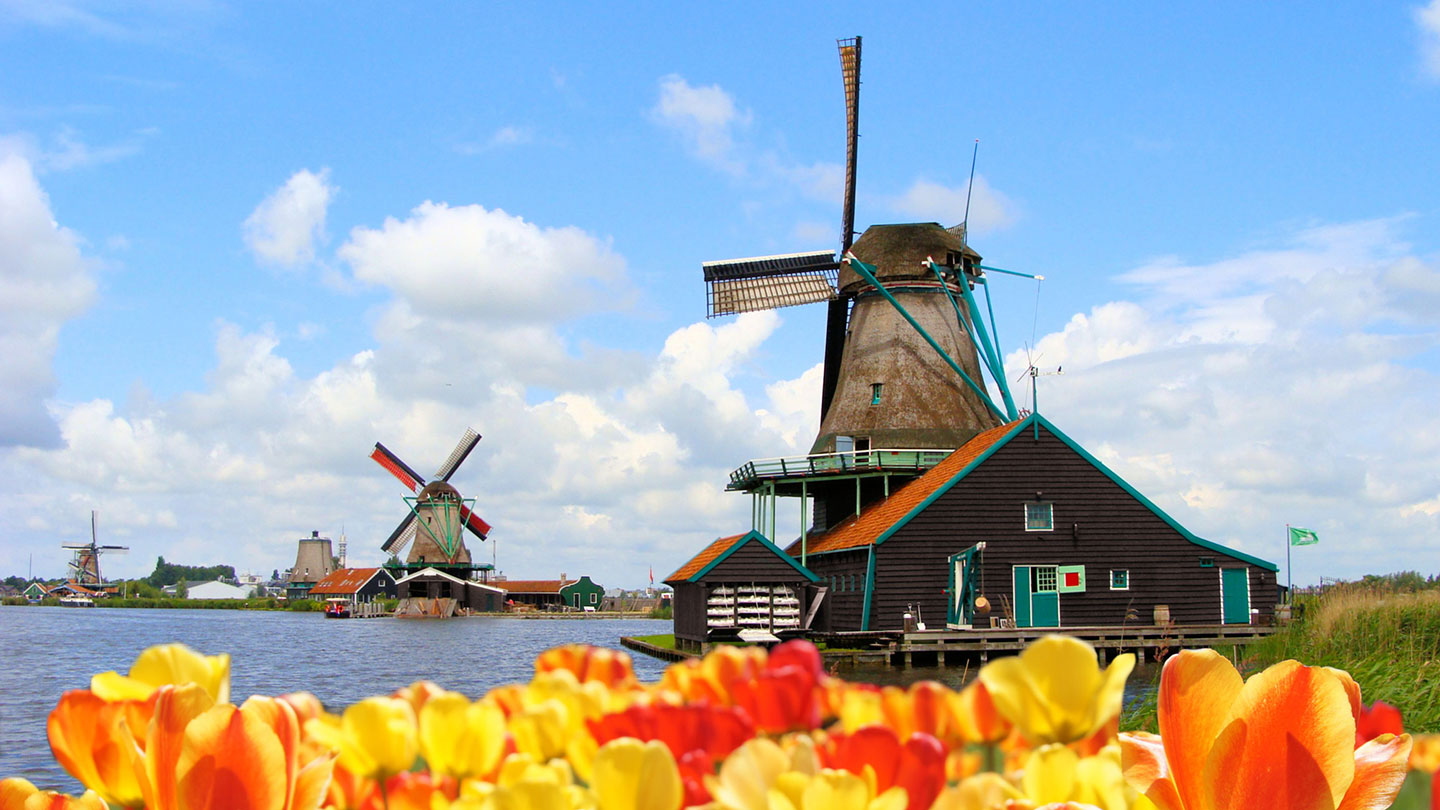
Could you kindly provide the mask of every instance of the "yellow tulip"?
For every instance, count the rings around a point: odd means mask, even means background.
[[[1118,655],[1103,673],[1099,668],[1093,646],[1068,636],[1049,635],[1029,645],[1020,655],[993,661],[981,669],[979,676],[1000,714],[1017,726],[1023,736],[1033,744],[1076,742],[1091,736],[1119,714],[1125,681],[1136,663],[1134,654]]]
[[[551,699],[511,717],[509,726],[518,752],[529,755],[542,762],[560,756],[566,751],[571,731],[570,719],[571,712],[562,701]]]
[[[1110,746],[1098,755],[1082,758],[1069,748],[1056,744],[1049,744],[1032,751],[1024,767],[1021,785],[1027,797],[1036,803],[1081,802],[1108,810],[1125,810],[1129,807],[1125,779],[1120,765],[1118,747]]]
[[[771,791],[775,786],[778,778],[789,769],[791,759],[779,745],[767,739],[757,738],[746,742],[729,755],[721,764],[718,776],[706,775],[704,779],[706,787],[719,805],[730,810],[768,810]]]
[[[683,790],[679,770],[673,756],[663,742],[655,741],[644,743],[632,738],[622,738],[603,745],[595,755],[591,787],[598,801],[599,810],[677,810],[682,806]]]
[[[305,726],[306,732],[339,752],[338,764],[353,775],[384,780],[395,774],[408,770],[414,763],[418,752],[417,723],[411,704],[403,699],[371,696],[345,709],[338,727],[326,722],[324,718],[309,721]]]
[[[905,810],[908,798],[902,787],[893,787],[876,796],[872,782],[848,771],[826,769],[812,776],[806,776],[791,772],[782,775],[768,795],[769,810]]]
[[[158,688],[166,684],[181,685],[193,683],[202,687],[216,703],[229,702],[230,655],[204,656],[184,645],[177,643],[153,646],[142,652],[130,669],[127,677],[113,671],[94,675],[91,681],[91,691],[107,701],[134,700],[146,700]]]
[[[505,715],[497,706],[484,701],[473,703],[461,693],[444,692],[428,699],[419,712],[419,734],[420,750],[432,773],[460,778],[486,776],[496,768],[504,752],[506,737]]]
[[[1023,794],[1000,775],[992,772],[986,772],[964,779],[956,786],[943,791],[932,806],[932,810],[990,810],[1003,807],[1009,802],[1024,799]]]
[[[8,778],[0,781],[0,810],[107,810],[107,804],[96,792],[87,790],[81,797],[75,797],[51,791],[42,791],[23,778]]]

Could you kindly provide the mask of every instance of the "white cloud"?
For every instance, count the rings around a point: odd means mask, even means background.
[[[77,236],[54,221],[46,194],[36,180],[29,161],[18,155],[0,153],[0,445],[49,445],[60,439],[53,421],[46,411],[45,400],[54,393],[56,385],[51,366],[62,324],[86,310],[96,290],[86,259],[81,254]]]
[[[651,113],[659,122],[680,134],[693,154],[710,164],[725,171],[737,174],[744,172],[744,161],[735,155],[735,129],[747,126],[752,118],[749,112],[738,109],[732,96],[718,85],[695,87],[680,75],[670,74],[660,79],[660,96]]]
[[[1433,503],[1440,494],[1440,472],[1431,461],[1440,447],[1440,416],[1433,407],[1440,381],[1430,366],[1415,359],[1440,343],[1440,268],[1409,255],[1398,233],[1404,218],[1307,228],[1275,245],[1203,265],[1172,258],[1146,264],[1120,276],[1136,288],[1136,301],[1113,301],[1072,317],[1063,330],[1042,337],[1033,350],[1046,370],[1063,364],[1065,374],[1040,378],[1040,410],[1199,535],[1275,560],[1283,558],[1282,531],[1287,521],[1319,530],[1325,555],[1296,555],[1296,581],[1313,583],[1319,575],[1348,576],[1413,567],[1440,525]],[[1017,350],[1006,359],[1011,380],[1025,368],[1026,354]]]
[[[278,189],[263,200],[243,223],[245,244],[261,260],[285,266],[295,266],[314,260],[316,242],[323,238],[328,206],[337,189],[329,183],[329,170],[323,168],[318,174],[305,169],[295,173]]]
[[[456,151],[462,154],[471,155],[481,154],[503,148],[531,143],[534,139],[533,130],[527,127],[508,125],[496,130],[490,137],[479,142],[463,143],[456,147]]]
[[[427,202],[414,209],[406,220],[388,218],[379,229],[355,228],[337,254],[350,265],[357,280],[393,289],[418,315],[474,322],[538,323],[555,321],[597,307],[613,307],[616,303],[601,297],[619,295],[615,288],[624,278],[624,263],[605,242],[575,227],[544,228],[495,208],[488,210],[478,205],[456,206]]]
[[[890,207],[897,212],[922,220],[935,221],[947,227],[966,221],[967,190],[965,186],[949,187],[924,179],[917,179],[904,193],[889,200]],[[983,176],[977,174],[969,204],[969,228],[972,234],[991,232],[1011,225],[1018,218],[1018,211],[1014,203],[1002,193],[992,188]]]
[[[1414,13],[1420,36],[1420,52],[1423,73],[1433,80],[1440,80],[1440,0],[1432,0],[1426,5],[1416,9]]]

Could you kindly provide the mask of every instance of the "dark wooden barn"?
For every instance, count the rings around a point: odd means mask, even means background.
[[[742,630],[755,630],[773,634],[795,632],[804,628],[813,587],[819,578],[756,531],[718,538],[664,581],[674,589],[673,608],[675,640],[678,646],[695,649],[717,636],[735,639]]]
[[[345,598],[352,610],[358,605],[380,599],[397,597],[398,591],[394,578],[389,571],[381,567],[344,568],[331,573],[320,580],[309,590],[309,598],[319,600]]]
[[[1178,624],[1239,624],[1272,619],[1277,565],[1195,536],[1039,414],[981,432],[926,473],[823,532],[809,534],[806,565],[827,586],[813,628],[830,631],[900,629],[912,609],[932,628],[973,626],[1070,627],[1150,623],[1163,613]],[[802,553],[798,541],[786,550],[795,557]]]
[[[446,617],[460,613],[499,612],[505,610],[505,592],[494,586],[473,580],[462,579],[437,568],[426,568],[401,577],[396,583],[400,603],[396,611],[397,617]]]

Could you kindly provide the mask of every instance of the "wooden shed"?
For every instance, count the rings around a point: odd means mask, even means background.
[[[664,580],[674,589],[673,607],[674,635],[678,647],[697,648],[716,635],[733,637],[747,629],[776,633],[798,632],[805,627],[812,588],[819,578],[757,531],[719,538]]]
[[[901,629],[907,612],[915,611],[931,628],[976,626],[1067,627],[1152,623],[1162,612],[1178,624],[1239,624],[1272,619],[1277,565],[1194,535],[1042,416],[1036,414],[980,433],[925,474],[821,533],[809,535],[805,564],[827,588],[814,627],[831,631]],[[799,542],[788,547],[789,554],[801,555]],[[976,609],[981,595],[990,609]]]
[[[505,595],[503,591],[492,585],[472,580],[465,580],[437,568],[429,567],[406,575],[395,582],[400,601],[396,611],[397,617],[416,616],[431,616],[446,617],[458,613],[499,612],[504,610]]]

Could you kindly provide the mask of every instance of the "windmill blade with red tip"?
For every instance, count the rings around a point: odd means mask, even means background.
[[[435,479],[448,482],[453,474],[468,456],[482,437],[472,429],[468,428],[452,452],[437,470],[435,474]]]
[[[466,528],[482,540],[487,539],[488,534],[491,530],[491,526],[466,506],[460,505],[460,514]]]
[[[426,483],[425,479],[408,466],[382,444],[377,442],[370,456],[374,460],[398,479],[414,492],[419,493]]]

